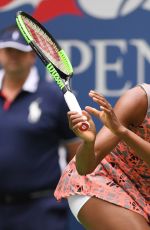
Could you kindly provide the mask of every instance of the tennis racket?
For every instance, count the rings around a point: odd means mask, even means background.
[[[73,75],[73,69],[69,59],[65,52],[60,46],[54,38],[46,29],[43,25],[42,25],[30,15],[22,11],[18,11],[16,17],[16,21],[19,29],[26,41],[32,48],[40,58],[43,63],[54,80],[62,91],[64,95],[64,98],[67,104],[70,111],[74,111],[78,112],[82,115],[82,111],[78,102],[75,96],[71,91],[70,82],[70,80]],[[86,131],[89,127],[89,123],[86,121],[81,123],[81,125],[79,129],[82,131]]]

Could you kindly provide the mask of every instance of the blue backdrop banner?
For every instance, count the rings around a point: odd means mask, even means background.
[[[128,89],[139,83],[145,82],[150,83],[150,79],[149,75],[150,69],[150,33],[148,29],[150,18],[150,0],[65,0],[0,0],[0,21],[1,19],[0,29],[15,23],[15,15],[18,10],[24,11],[32,15],[41,22],[53,35],[57,39],[68,54],[73,65],[74,71],[74,77],[72,80],[72,87],[83,109],[85,105],[93,105],[88,95],[89,89],[95,89],[105,95],[113,105],[118,97],[124,93]],[[39,59],[37,65],[41,74],[47,74]],[[100,121],[95,120],[97,128],[101,127]]]

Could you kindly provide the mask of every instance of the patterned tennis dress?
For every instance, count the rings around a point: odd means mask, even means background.
[[[131,210],[140,214],[144,216],[150,224],[150,167],[138,157],[136,155],[132,149],[124,142],[122,140],[115,148],[111,153],[106,156],[92,173],[85,176],[80,176],[77,171],[75,165],[75,158],[68,164],[62,176],[61,177],[54,194],[57,200],[61,200],[62,198],[66,198],[72,195],[76,194],[92,196],[99,198]],[[150,142],[150,85],[144,83],[140,86],[145,90],[148,98],[148,109],[147,114],[144,121],[140,126],[132,128],[131,130],[144,139]]]

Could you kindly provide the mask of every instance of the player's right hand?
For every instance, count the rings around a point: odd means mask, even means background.
[[[86,141],[91,142],[95,140],[96,136],[96,128],[94,123],[91,117],[87,112],[83,110],[82,113],[83,114],[77,113],[79,112],[70,111],[67,113],[69,124],[70,129],[72,129],[75,134],[79,137]],[[84,132],[79,129],[81,126],[82,122],[84,122],[86,121],[90,124],[90,128],[89,126],[88,130],[84,131]]]

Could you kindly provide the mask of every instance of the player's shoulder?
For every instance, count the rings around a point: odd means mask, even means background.
[[[122,112],[118,112],[122,114],[122,116],[126,118],[130,122],[137,124],[141,123],[144,119],[145,116],[148,111],[148,98],[147,93],[145,90],[145,85],[143,88],[143,84],[139,84],[141,85],[137,85],[126,91],[118,100],[115,106],[115,109]],[[147,83],[146,85],[148,86]],[[150,88],[150,85],[149,86]]]
[[[120,98],[122,100],[127,100],[129,104],[130,100],[132,104],[133,101],[134,104],[138,104],[139,102],[147,100],[146,98],[149,96],[150,96],[150,84],[142,83],[144,84],[139,84],[126,91]]]

